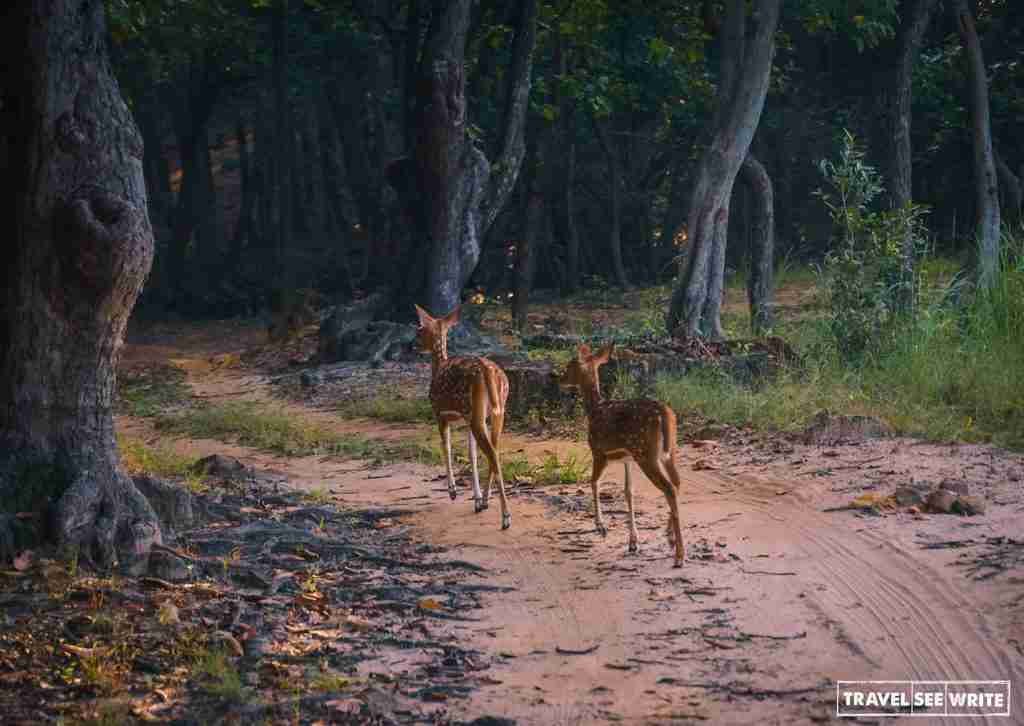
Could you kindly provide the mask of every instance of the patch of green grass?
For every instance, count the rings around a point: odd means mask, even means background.
[[[536,484],[544,486],[574,484],[587,478],[589,474],[589,466],[578,460],[575,455],[569,455],[563,459],[555,454],[549,454],[534,470],[534,479]]]
[[[334,693],[343,691],[350,687],[353,683],[352,679],[339,673],[330,671],[316,673],[310,681],[310,689],[314,691],[326,693]]]
[[[434,419],[433,411],[428,398],[378,398],[374,397],[347,402],[338,412],[345,418],[366,418],[395,423],[432,423]]]
[[[534,468],[526,457],[520,456],[501,458],[503,476],[506,482],[520,480],[532,477]]]
[[[192,677],[200,681],[201,688],[207,693],[230,702],[240,702],[245,694],[240,675],[237,669],[224,652],[217,650],[203,652],[196,660],[192,669]]]
[[[82,726],[123,726],[137,721],[130,702],[116,700],[104,702],[98,706],[94,716],[81,721]],[[65,723],[62,719],[58,719],[58,724]]]
[[[175,407],[187,403],[191,397],[191,390],[186,381],[186,372],[172,366],[161,366],[134,372],[119,373],[118,384],[118,408],[123,412],[136,417],[153,417]]]
[[[164,478],[169,477],[182,478],[186,487],[191,491],[198,493],[206,489],[206,475],[191,470],[197,459],[177,453],[172,447],[166,445],[148,446],[141,440],[118,433],[117,440],[122,464],[127,472],[132,475],[143,474]]]
[[[566,365],[572,358],[575,354],[576,350],[565,348],[531,348],[526,351],[527,358],[531,361],[536,362],[550,362],[557,367]]]
[[[333,498],[329,491],[324,488],[316,488],[302,493],[303,500],[316,505],[323,505],[331,502]]]
[[[360,435],[335,432],[328,427],[313,421],[304,420],[286,412],[256,403],[241,402],[196,407],[175,415],[158,417],[156,424],[158,429],[168,433],[236,442],[243,445],[287,456],[327,455],[384,462],[400,460],[412,460],[427,463],[436,463],[442,460],[438,451],[418,438],[392,441],[373,440]]]

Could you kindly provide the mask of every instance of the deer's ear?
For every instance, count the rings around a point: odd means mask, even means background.
[[[418,317],[420,326],[424,327],[434,322],[434,318],[422,308],[418,304],[413,304]]]
[[[453,327],[458,324],[461,318],[461,306],[457,305],[448,315],[443,318],[442,323],[447,327]]]
[[[582,362],[586,361],[591,355],[591,349],[589,345],[585,343],[579,345],[577,355],[578,360]]]
[[[592,358],[597,365],[601,365],[608,362],[614,350],[614,343],[610,343],[604,347]]]

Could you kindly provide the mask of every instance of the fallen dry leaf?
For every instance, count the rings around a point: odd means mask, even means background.
[[[325,702],[325,706],[336,714],[343,715],[358,715],[362,709],[362,702],[353,698],[338,699]]]
[[[168,600],[161,603],[157,612],[157,618],[159,623],[163,625],[170,625],[180,622],[178,607]]]
[[[433,611],[442,609],[442,604],[435,599],[430,597],[423,597],[418,600],[418,607],[425,610]]]
[[[79,658],[88,658],[100,655],[104,653],[104,650],[99,648],[87,648],[64,643],[60,647],[61,651],[69,655],[73,655]]]
[[[373,623],[367,619],[356,616],[350,615],[345,618],[344,623],[350,628],[361,632],[365,632],[373,629],[374,627]]]
[[[33,552],[30,550],[24,550],[15,557],[13,561],[13,566],[16,571],[23,572],[27,570],[33,564],[34,558]]]
[[[697,471],[706,470],[717,470],[718,467],[713,464],[713,463],[706,459],[697,459],[693,464],[693,470]]]
[[[324,595],[319,592],[300,592],[295,596],[294,601],[295,606],[324,614],[329,613],[329,608]]]

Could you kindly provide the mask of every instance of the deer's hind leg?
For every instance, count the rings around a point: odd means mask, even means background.
[[[486,496],[481,494],[479,476],[477,446],[476,438],[470,426],[467,430],[468,445],[472,471],[472,477],[474,504],[474,510],[478,513],[487,507],[486,500]]]
[[[500,439],[503,432],[504,414],[503,410],[499,412],[492,408],[489,417],[490,421],[489,434],[489,438],[497,455],[500,451]],[[489,499],[492,483],[498,473],[493,466],[490,470],[484,492],[484,506],[486,507]],[[485,421],[484,426],[485,431],[489,430]]]
[[[511,525],[511,520],[500,462],[500,457],[497,449],[492,443],[486,423],[486,412],[484,407],[474,405],[470,421],[471,429],[477,443],[489,462],[490,467],[489,480],[496,475],[498,480],[501,509],[501,529],[508,529]]]
[[[657,456],[649,455],[638,461],[638,465],[655,486],[663,493],[669,505],[669,516],[667,534],[670,546],[674,546],[674,551],[675,566],[681,566],[683,562],[683,553],[680,512],[678,497],[678,489],[663,469]]]
[[[451,424],[446,420],[440,420],[439,427],[444,451],[447,470],[449,496],[454,501],[457,497],[457,493],[453,469],[451,441]]]
[[[636,527],[634,509],[634,494],[628,458],[623,463],[624,467],[625,493],[627,503],[629,522],[629,534],[628,553],[635,554],[639,552],[638,542],[638,532]]]
[[[599,496],[599,480],[607,465],[608,460],[604,452],[592,449],[592,455],[593,463],[591,479],[592,492],[594,505],[594,512],[595,526],[597,530],[602,536],[606,536],[608,531],[603,521]]]
[[[670,528],[674,531],[674,541],[670,540],[675,548],[675,566],[682,566],[685,561],[685,547],[681,517],[681,504],[679,499],[681,492],[681,478],[674,457],[674,451],[664,452],[659,463],[659,468],[667,474],[666,480],[670,487],[670,492],[666,492],[671,510]]]

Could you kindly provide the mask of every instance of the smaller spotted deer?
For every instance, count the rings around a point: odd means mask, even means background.
[[[629,553],[638,552],[638,535],[635,522],[633,492],[629,463],[630,456],[650,480],[666,496],[670,509],[667,531],[670,544],[675,548],[675,566],[682,566],[685,560],[679,497],[682,482],[675,463],[677,420],[671,408],[655,400],[643,399],[605,401],[601,396],[598,369],[609,360],[613,349],[611,344],[593,355],[588,345],[581,345],[576,358],[570,361],[558,383],[564,388],[574,387],[580,389],[589,425],[588,440],[593,460],[591,480],[596,528],[604,536],[608,532],[603,522],[599,497],[599,480],[609,461],[623,459],[626,497],[629,519]]]
[[[417,343],[421,350],[432,353],[432,376],[429,397],[438,423],[446,457],[449,493],[453,501],[457,496],[453,470],[451,446],[451,423],[464,418],[469,424],[468,443],[472,468],[475,511],[479,513],[488,508],[491,485],[497,476],[501,509],[501,529],[509,529],[511,521],[500,462],[499,443],[503,431],[505,407],[509,392],[508,378],[498,365],[484,357],[447,357],[447,337],[449,329],[458,324],[460,317],[459,306],[443,318],[436,319],[416,304],[419,325]],[[482,493],[480,489],[477,456],[478,443],[490,465],[487,483]]]

